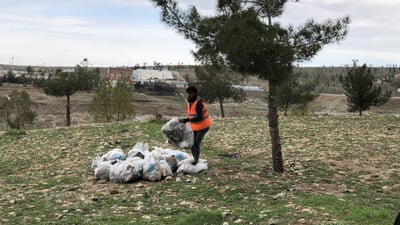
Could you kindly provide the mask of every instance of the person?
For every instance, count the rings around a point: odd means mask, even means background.
[[[395,220],[393,225],[400,225],[400,212],[399,212]]]
[[[193,145],[191,148],[191,152],[194,159],[192,164],[195,165],[198,163],[200,155],[200,146],[203,139],[212,123],[212,121],[204,100],[199,97],[198,94],[197,88],[193,86],[189,86],[186,90],[187,94],[187,109],[188,117],[186,118],[180,119],[180,122],[187,123],[189,121],[194,134],[194,140]]]

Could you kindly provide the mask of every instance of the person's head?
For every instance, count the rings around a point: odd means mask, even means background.
[[[189,86],[186,90],[186,91],[188,95],[187,97],[188,101],[192,102],[193,101],[197,98],[197,88],[193,86]]]

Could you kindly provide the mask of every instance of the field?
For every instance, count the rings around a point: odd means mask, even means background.
[[[33,110],[37,112],[38,116],[33,127],[40,128],[48,128],[61,127],[65,125],[66,98],[59,98],[47,95],[41,90],[33,87],[29,85],[25,87],[20,85],[4,83],[0,88],[0,96],[11,93],[12,90],[24,91],[28,92],[33,103]],[[158,113],[167,118],[174,116],[185,116],[185,93],[180,93],[176,96],[151,96],[135,93],[133,104],[136,114],[138,120],[145,120],[153,117]],[[266,116],[268,107],[265,100],[253,96],[261,96],[261,92],[256,94],[250,94],[250,97],[243,103],[239,104],[228,101],[224,103],[225,116],[229,117]],[[311,112],[315,115],[354,115],[348,113],[345,96],[336,94],[320,94],[320,96],[315,100],[311,106]],[[95,93],[93,92],[79,92],[71,96],[71,119],[72,125],[93,124],[92,119],[88,112],[89,104]],[[393,97],[390,101],[384,105],[379,107],[373,107],[368,111],[364,112],[365,115],[389,114],[396,115],[400,114],[400,97]],[[213,104],[208,104],[209,111],[215,116],[220,116],[220,107],[218,102]],[[1,129],[0,123],[0,131],[5,129]]]
[[[105,124],[77,124],[71,127],[56,126],[43,129],[32,129],[23,134],[11,131],[1,133],[0,139],[0,224],[199,224],[240,224],[283,225],[296,224],[385,225],[392,224],[400,208],[400,154],[399,145],[400,121],[397,114],[376,114],[362,117],[344,114],[296,117],[296,116],[280,117],[279,122],[285,171],[282,175],[272,171],[270,141],[267,120],[263,111],[265,105],[250,101],[243,105],[228,104],[229,118],[213,117],[214,124],[204,140],[201,157],[208,161],[209,169],[197,174],[179,174],[159,182],[139,181],[127,184],[114,183],[94,180],[90,166],[93,158],[106,152],[114,147],[121,147],[126,153],[138,142],[147,142],[150,146],[173,147],[165,143],[165,139],[160,130],[167,120],[134,120],[121,123]],[[155,103],[159,101],[163,114],[179,114],[184,104],[179,101],[142,96],[135,104],[141,104],[137,111],[152,112],[159,109]],[[62,107],[62,99],[42,99],[44,105],[53,100]]]

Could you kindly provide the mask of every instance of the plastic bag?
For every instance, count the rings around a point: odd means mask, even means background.
[[[170,166],[166,160],[160,160],[160,168],[162,177],[173,176],[173,174],[172,170]]]
[[[168,148],[154,147],[154,150],[151,152],[159,152],[156,154],[160,154],[165,157],[166,156],[170,155],[174,155],[177,160],[180,161],[184,160],[190,157],[191,156],[187,153],[182,151],[169,149]]]
[[[180,148],[188,149],[192,147],[194,140],[194,136],[193,131],[189,123],[180,123],[178,117],[174,117],[166,123],[161,129],[162,133],[164,133],[167,137],[167,143],[173,144],[174,145]]]
[[[131,165],[135,167],[137,174],[138,178],[141,178],[143,175],[143,169],[144,163],[144,159],[143,159],[139,157],[129,157],[131,158],[127,158],[126,162],[127,162]]]
[[[123,150],[119,148],[115,148],[111,150],[102,156],[103,160],[106,161],[120,159],[118,160],[123,160],[125,159],[125,155],[123,151],[121,151]]]
[[[160,181],[162,177],[160,166],[160,162],[159,161],[155,159],[154,155],[150,154],[149,154],[145,156],[143,166],[143,179],[150,181]]]
[[[128,152],[128,154],[127,158],[132,157],[138,156],[139,157],[144,158],[145,155],[149,153],[149,147],[148,143],[141,142],[137,142],[134,147]]]
[[[107,182],[110,178],[110,168],[113,163],[116,163],[115,159],[114,161],[105,161],[98,163],[96,168],[94,170],[94,175],[95,179],[102,180],[107,180]]]
[[[166,161],[170,168],[172,172],[176,172],[178,167],[178,161],[175,156],[176,155],[169,155],[167,156],[166,156],[164,160]]]
[[[131,164],[127,161],[119,161],[116,163],[111,165],[110,168],[110,181],[116,182],[127,183],[135,180],[139,178],[140,178],[141,174],[135,166]]]
[[[92,172],[93,171],[98,167],[98,164],[104,161],[103,158],[97,155],[92,161],[91,168]]]
[[[208,164],[206,160],[200,159],[196,165],[194,165],[191,163],[195,160],[192,158],[188,158],[178,163],[178,166],[177,173],[186,173],[190,174],[195,173],[199,173],[200,171],[208,169]]]

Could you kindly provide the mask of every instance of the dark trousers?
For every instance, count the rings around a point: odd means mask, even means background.
[[[395,220],[394,225],[400,225],[400,212],[399,212]]]
[[[207,133],[209,129],[208,127],[206,128],[198,131],[194,131],[194,143],[192,147],[191,146],[191,151],[194,159],[194,163],[197,163],[199,159],[200,155],[200,146],[203,139],[206,133]]]

